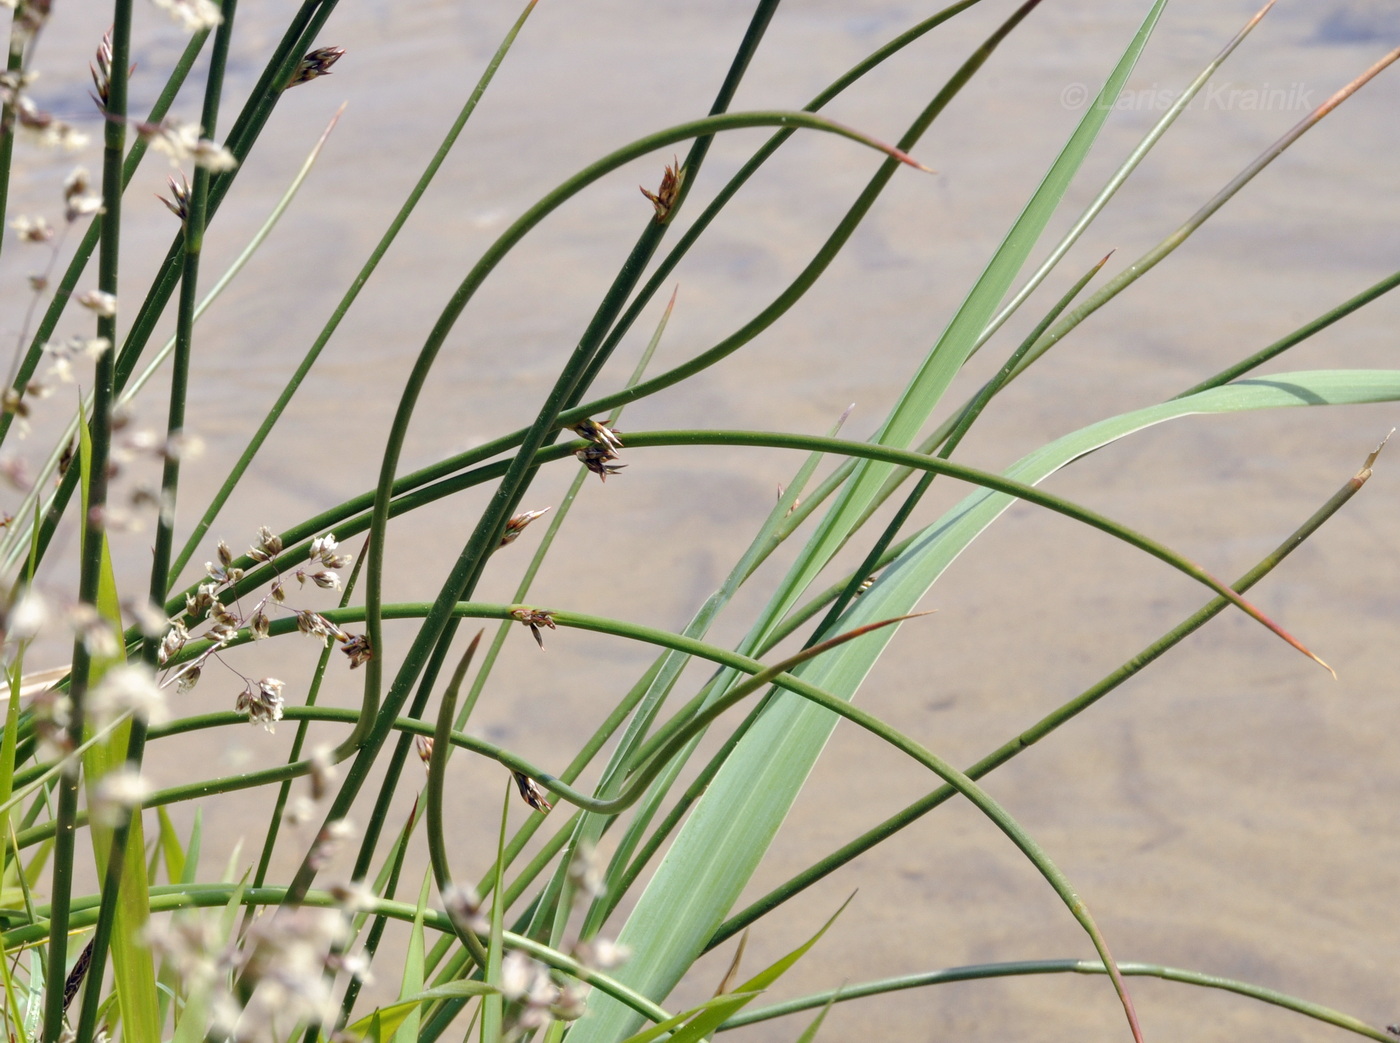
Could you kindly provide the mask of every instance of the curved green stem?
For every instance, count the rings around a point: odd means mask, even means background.
[[[719,1027],[718,1031],[724,1031],[828,1005],[902,990],[949,983],[1044,974],[1104,974],[1106,969],[1099,961],[1060,959],[971,965],[851,985],[778,1004],[745,1011],[731,1018]],[[1312,1002],[1249,983],[1190,970],[1141,962],[1119,962],[1118,971],[1126,977],[1142,976],[1230,992],[1296,1012],[1369,1038],[1394,1043],[1394,1037],[1351,1016]]]
[[[181,884],[153,886],[150,891],[152,912],[173,912],[184,909],[226,907],[236,895],[240,905],[270,907],[285,903],[289,890],[285,887],[244,888],[233,884]],[[653,1021],[664,1021],[670,1016],[664,1009],[609,976],[584,966],[572,958],[537,942],[507,931],[503,940],[507,949],[520,949],[536,960],[612,996]],[[47,909],[41,905],[39,921],[4,932],[0,940],[8,952],[41,942],[48,930]],[[418,912],[415,904],[369,898],[364,911],[412,924]],[[98,896],[89,896],[73,900],[71,924],[75,930],[91,927],[97,914]],[[343,908],[343,897],[325,892],[309,891],[300,897],[300,905],[324,908]],[[449,916],[434,909],[423,912],[423,925],[440,932],[452,932]]]
[[[186,541],[174,571],[178,574],[194,552],[311,369],[419,202],[453,147],[537,1],[530,0],[501,43],[424,170],[337,305],[275,402],[247,444]]]
[[[1081,713],[1157,659],[1231,605],[1225,598],[1215,598],[1085,691],[1011,739],[967,769],[968,777],[979,780]],[[788,880],[725,921],[713,935],[706,948],[713,948],[788,900],[956,795],[954,788],[945,785],[913,803]],[[1369,477],[1373,454],[1364,467],[1279,546],[1236,581],[1233,588],[1240,594],[1250,589],[1315,532],[1357,492]]]

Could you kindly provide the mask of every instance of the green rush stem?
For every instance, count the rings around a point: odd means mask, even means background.
[[[852,985],[786,1002],[742,1012],[722,1024],[717,1031],[721,1032],[827,1005],[914,988],[957,982],[1046,974],[1104,974],[1106,969],[1099,960],[1057,959],[970,965]],[[1373,1027],[1351,1016],[1293,996],[1248,983],[1195,971],[1141,962],[1118,963],[1118,971],[1126,977],[1143,976],[1230,992],[1289,1010],[1375,1040],[1394,1042],[1395,1036]]]
[[[288,778],[280,784],[269,821],[260,858],[253,879],[253,886],[259,887],[264,885],[290,794],[292,779]],[[306,705],[312,706],[316,704],[334,646],[328,643],[322,650],[307,693]],[[359,555],[344,585],[339,608],[346,608],[349,604],[364,564],[364,556]],[[295,763],[301,760],[310,721],[299,722],[287,759],[288,763]]]
[[[659,264],[655,271],[610,332],[605,347],[605,354],[620,340],[692,246],[739,190],[795,131],[787,128],[776,133],[741,167],[697,217]],[[917,24],[868,56],[816,96],[801,111],[816,112],[890,57],[979,0],[961,0]],[[590,387],[602,365],[600,360],[586,371],[583,387]],[[608,407],[600,403],[590,403],[587,415]],[[727,354],[740,347],[751,337],[732,346]]]
[[[429,854],[435,881],[445,904],[450,902],[457,887],[448,861],[443,823],[443,792],[447,761],[452,748],[452,734],[451,725],[460,688],[479,640],[479,633],[466,651],[443,694],[433,735],[433,746],[428,765],[425,818]],[[479,967],[487,968],[488,954],[475,932],[456,918],[451,918],[452,928],[458,939],[471,954]]]
[[[1013,352],[999,370],[979,391],[961,413],[935,456],[941,460],[949,459],[967,432],[991,400],[1007,383],[1020,362],[1041,336],[1109,260],[1106,256],[1076,282],[1057,302]],[[923,474],[867,553],[859,568],[854,572],[808,641],[815,642],[831,630],[859,591],[866,578],[871,576],[937,475],[930,471]],[[882,494],[871,506],[871,510],[885,499]]]
[[[1228,383],[1270,360],[1400,285],[1400,270],[1373,284],[1365,290],[1264,348],[1200,383],[1172,397],[1181,398]]]
[[[641,292],[609,335],[609,341],[618,341],[669,273],[692,242],[748,177],[794,131],[786,129],[778,132],[723,190],[679,240],[676,248],[662,261],[657,273]],[[460,471],[519,445],[525,436],[525,428],[395,480],[392,493],[397,497]],[[816,111],[891,55],[916,40],[935,27],[979,0],[962,0],[911,29],[855,67],[810,103],[804,111]],[[289,543],[317,531],[337,527],[337,522],[373,506],[374,492],[368,492],[290,531],[302,534],[290,536]],[[575,408],[568,415],[576,421],[616,404],[597,401]],[[799,510],[804,517],[811,508],[805,504]]]
[[[392,899],[397,890],[408,847],[408,842],[417,820],[417,804],[400,831],[399,840],[393,852],[381,898]],[[365,980],[365,975],[355,973],[347,983],[335,1029],[339,1031],[348,1023]],[[366,965],[372,965],[390,918],[381,914],[375,914],[366,935],[362,951]]]
[[[168,590],[169,563],[179,471],[179,444],[183,431],[195,307],[197,302],[199,254],[202,246],[209,178],[208,170],[196,166],[186,221],[185,257],[177,315],[176,349],[173,357],[165,459],[149,596],[152,605],[161,605]],[[113,830],[97,925],[92,938],[90,984],[84,991],[77,1032],[78,1043],[88,1043],[95,1035],[101,993],[100,986],[118,910],[126,850],[131,830],[132,816],[126,813]],[[205,136],[213,135],[226,67],[237,0],[223,0],[222,17],[211,52],[201,123]],[[127,766],[138,774],[142,763],[147,732],[144,720],[132,719],[126,753]],[[161,639],[152,636],[143,643],[142,659],[154,668]]]
[[[351,876],[353,881],[361,881],[367,878],[375,855],[381,830],[388,820],[398,783],[414,742],[414,736],[404,732],[393,750],[382,781],[373,811],[368,820]],[[451,645],[450,636],[455,634],[461,619],[455,617],[444,632],[449,637],[435,646],[421,677],[415,696],[406,716],[413,720],[421,720]]]
[[[49,305],[24,356],[18,363],[11,387],[22,392],[42,358],[42,346],[50,339],[100,238],[102,216],[93,217],[63,276],[56,285]],[[147,116],[147,122],[157,123],[164,119],[179,92],[208,35],[207,29],[193,35],[181,55],[159,96]],[[123,185],[129,184],[148,148],[148,143],[138,137],[131,145],[123,170]],[[0,414],[0,444],[4,439],[12,421],[12,414]]]
[[[150,893],[152,913],[171,912],[184,909],[225,907],[236,895],[240,904],[247,906],[272,907],[287,903],[288,887],[247,888],[234,884],[183,884],[152,886]],[[609,976],[586,967],[564,954],[526,938],[507,932],[504,941],[507,948],[521,950],[534,959],[598,989],[654,1021],[664,1021],[669,1015],[664,1009]],[[40,906],[41,917],[33,923],[13,928],[0,935],[0,943],[8,951],[41,942],[49,929],[43,917],[49,911]],[[366,911],[412,924],[418,912],[416,904],[373,899]],[[75,931],[91,927],[96,917],[98,900],[95,895],[74,901],[71,922]],[[327,892],[311,891],[301,897],[299,904],[319,908],[341,909],[344,904],[344,898]],[[439,932],[450,933],[453,928],[447,915],[428,909],[422,916],[425,926]]]
[[[273,55],[224,143],[241,167],[211,177],[206,224],[211,221],[281,96],[282,86],[291,76],[306,48],[339,0],[305,0]],[[126,385],[182,273],[184,250],[183,228],[176,236],[131,324],[127,339],[117,357],[114,374],[114,391],[118,392]],[[76,486],[76,475],[71,470],[62,478],[45,515],[39,542],[42,557]],[[6,418],[0,418],[0,436],[4,430]]]
[[[8,213],[8,195],[12,171],[13,146],[15,135],[16,115],[14,99],[10,96],[0,108],[0,213]],[[19,19],[12,19],[10,42],[8,50],[7,73],[18,74],[24,67],[24,43],[19,26]],[[0,429],[0,440],[3,440],[3,429]]]
[[[1025,362],[1026,366],[1071,330],[1166,258],[1252,179],[1324,117],[1400,56],[1400,47],[1380,59],[1364,72],[1325,101],[1261,153],[1176,230],[1111,279],[1097,292],[1048,331]]]
[[[167,426],[167,444],[149,593],[151,605],[162,606],[169,592],[180,465],[180,447],[183,440],[196,307],[199,295],[198,272],[209,209],[210,170],[196,165],[183,226],[183,263],[180,279],[180,294],[177,306],[175,346],[171,361],[171,379]],[[222,17],[212,49],[201,118],[202,136],[214,137],[237,0],[223,0]],[[147,640],[143,657],[154,666],[160,638]]]
[[[724,129],[761,125],[804,125],[848,136],[853,133],[818,118],[798,113],[751,113],[709,117],[647,136],[585,168],[536,203],[491,245],[455,291],[423,346],[407,380],[385,446],[370,528],[371,544],[367,592],[367,629],[371,647],[382,648],[380,618],[382,559],[395,475],[409,424],[430,369],[462,310],[497,263],[526,233],[576,192],[619,166],[654,149]],[[362,744],[327,816],[343,817],[359,790],[399,708],[431,649],[440,638],[454,603],[470,594],[534,471],[534,454],[555,437],[560,411],[574,392],[591,353],[582,341],[563,368],[537,417],[442,586],[432,612],[421,625],[384,700],[383,712],[376,712],[376,726]],[[381,672],[377,658],[366,664],[365,709],[379,708]],[[293,894],[308,887],[315,874],[309,861],[304,861],[293,881]],[[856,139],[888,152],[888,148],[856,134]]]
[[[967,769],[967,777],[977,781],[1065,724],[1150,664],[1224,610],[1230,602],[1218,596],[1104,678]],[[773,909],[956,795],[954,788],[945,785],[918,800],[765,895],[723,923],[708,944],[709,949],[723,942]],[[1362,469],[1280,545],[1234,583],[1234,590],[1244,594],[1316,531],[1358,491],[1369,476],[1369,469]]]
[[[613,281],[580,340],[579,352],[588,356],[577,382],[564,401],[565,408],[577,406],[580,398],[590,388],[639,311],[650,299],[666,275],[655,275],[634,301],[633,309],[625,313],[623,309],[696,181],[713,139],[713,133],[696,137],[679,169],[680,179],[675,196],[665,217],[649,220],[626,261]],[[712,117],[726,112],[777,9],[779,0],[759,0],[739,46],[708,113]]]
[[[119,253],[128,68],[130,63],[131,0],[113,0],[112,57],[104,131],[102,189],[104,210],[98,256],[98,289],[116,298],[118,288]],[[82,534],[78,602],[96,611],[105,545],[103,514],[106,508],[111,436],[111,409],[114,393],[115,316],[98,316],[96,332],[110,343],[95,362],[93,414],[90,421],[91,449],[85,516],[81,520]],[[52,902],[44,1003],[44,1038],[57,1041],[63,1030],[69,912],[75,859],[75,835],[81,763],[72,761],[59,776],[53,853]],[[81,633],[74,641],[69,697],[71,705],[67,739],[74,750],[84,742],[85,703],[92,665],[90,652]],[[100,981],[100,967],[94,977]]]
[[[193,554],[317,360],[437,174],[537,1],[530,0],[501,43],[419,178],[333,311],[294,373],[250,440],[186,541],[173,572],[178,575]]]

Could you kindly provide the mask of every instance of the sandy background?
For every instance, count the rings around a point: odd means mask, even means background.
[[[1075,880],[1119,957],[1194,968],[1298,994],[1382,1025],[1398,1019],[1400,774],[1394,754],[1399,482],[1386,457],[1365,492],[1255,592],[1255,599],[1338,669],[1337,682],[1239,615],[1228,615],[986,783]],[[278,529],[370,486],[401,379],[446,296],[491,239],[537,197],[583,164],[642,133],[704,114],[749,16],[743,3],[543,3],[415,216],[215,528],[238,546],[262,523]],[[1025,22],[914,151],[939,174],[901,173],[814,292],[754,344],[701,378],[629,408],[622,428],[743,427],[821,432],[853,401],[852,436],[875,428],[1079,118],[1077,85],[1096,90],[1149,5],[1056,0]],[[443,2],[342,4],[320,42],[349,49],[333,76],[287,96],[210,234],[205,272],[217,274],[257,227],[340,102],[349,105],[302,197],[203,324],[190,419],[209,447],[183,485],[190,503],[202,503],[352,278],[517,12]],[[1303,139],[1168,261],[1080,329],[990,410],[959,458],[998,469],[1054,436],[1175,394],[1396,269],[1396,71],[1391,69]],[[937,616],[905,629],[862,691],[861,703],[956,763],[970,763],[1095,681],[1203,602],[1202,591],[1160,565],[1042,510],[1019,506],[982,537],[925,598]],[[992,826],[955,801],[795,901],[753,932],[749,968],[788,951],[858,889],[847,915],[774,996],[980,961],[1092,956],[1090,945],[1044,883]],[[1186,420],[1146,431],[1055,476],[1047,487],[1148,532],[1227,578],[1243,572],[1341,486],[1400,416],[1389,406]],[[1078,273],[1113,248],[1115,272],[1175,227],[1314,105],[1400,42],[1400,20],[1387,3],[1281,3],[1150,157],[1041,293],[970,368],[964,390],[986,375]],[[679,629],[720,580],[800,461],[779,451],[633,450],[623,477],[587,487],[531,600]],[[434,371],[404,460],[413,468],[525,423],[650,211],[634,187],[659,180],[660,155],[600,183],[525,240],[468,309]],[[680,298],[657,367],[703,351],[766,304],[805,263],[878,162],[852,143],[807,134],[790,143],[675,273]],[[830,1014],[823,1039],[1024,1040],[1128,1038],[1105,979],[1038,978],[940,987],[846,1005]],[[545,765],[559,765],[648,660],[645,652],[573,633],[550,634],[545,657],[520,630],[485,695],[473,728]],[[854,731],[840,727],[748,895],[753,897],[935,785],[935,779]],[[798,108],[823,85],[934,6],[793,0],[779,11],[734,109]],[[1064,229],[1161,110],[1253,12],[1250,3],[1190,1],[1171,7],[1050,233]],[[989,0],[915,46],[830,107],[832,117],[891,140],[1011,6]],[[1139,979],[1132,984],[1149,1039],[1322,1041],[1338,1031],[1240,998]],[[480,498],[465,497],[393,528],[390,598],[425,601],[473,523]],[[1387,298],[1315,338],[1271,370],[1393,366],[1400,298]],[[290,728],[271,741],[253,730],[154,751],[156,781],[180,781],[192,757],[225,772],[276,762]],[[501,771],[454,761],[464,873],[493,845]],[[72,29],[79,5],[59,12],[42,60],[51,105],[82,113],[90,39]],[[174,230],[153,195],[166,174],[158,161],[142,168],[127,218],[130,286]],[[225,127],[279,31],[284,5],[243,3]],[[181,40],[144,8],[135,102],[146,104]],[[691,201],[702,202],[766,135],[744,131],[718,141]],[[266,812],[250,807],[206,806],[212,865]],[[237,663],[303,685],[315,651],[298,644]],[[624,344],[598,387],[623,380],[661,311],[658,301]],[[523,555],[493,563],[477,597],[509,601]],[[230,705],[241,682],[208,674],[190,709]],[[733,641],[763,597],[741,596],[713,634]],[[555,503],[573,468],[543,473],[527,505]],[[797,1022],[769,1023],[738,1034],[763,1043],[796,1038]],[[729,952],[699,969],[689,999],[710,994]],[[919,510],[924,524],[962,494],[950,482]],[[121,561],[140,568],[148,534],[119,544]],[[336,674],[328,699],[357,700],[357,678]],[[44,200],[42,166],[18,190]],[[1259,108],[1230,91],[1266,91]]]

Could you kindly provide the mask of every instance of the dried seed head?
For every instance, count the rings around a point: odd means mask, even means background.
[[[184,647],[189,638],[188,630],[182,622],[172,621],[162,640],[157,653],[157,658],[159,665],[163,666]]]
[[[575,451],[575,455],[588,470],[599,475],[604,482],[608,476],[618,473],[626,464],[616,464],[609,462],[617,459],[617,455],[610,447],[595,443]]]
[[[661,183],[656,193],[652,193],[644,187],[639,188],[643,195],[653,204],[655,211],[655,219],[658,224],[666,223],[677,200],[685,177],[685,171],[673,156],[673,162],[665,167]]]
[[[523,512],[512,517],[508,522],[497,548],[503,547],[511,543],[516,539],[526,526],[552,509],[547,507],[543,509]]]
[[[217,590],[217,585],[213,583],[206,583],[200,585],[194,594],[187,594],[185,601],[185,614],[192,622],[202,618],[215,602],[215,594]]]
[[[214,0],[152,0],[155,6],[165,11],[187,31],[192,33],[217,27],[223,21],[219,6]]]
[[[247,715],[251,723],[260,724],[269,732],[275,731],[275,724],[282,718],[283,708],[283,698],[281,692],[285,683],[275,678],[265,678],[255,681],[249,680],[236,701],[235,711]]]
[[[313,50],[305,55],[287,85],[288,88],[307,82],[318,77],[330,74],[331,67],[346,53],[344,48],[332,46]]]
[[[451,884],[442,891],[445,911],[451,920],[461,929],[480,935],[489,933],[490,925],[482,910],[480,897],[470,884]]]
[[[177,182],[175,175],[167,175],[167,182],[170,193],[170,197],[155,195],[173,214],[183,222],[188,219],[191,186],[182,171]]]
[[[41,216],[32,217],[25,215],[18,215],[10,222],[11,226],[17,233],[22,242],[41,243],[51,241],[54,231],[45,218]]]
[[[611,450],[616,451],[624,447],[617,433],[604,425],[590,419],[586,419],[573,426],[572,430],[584,438],[596,444],[605,446]]]
[[[556,630],[556,625],[550,612],[521,607],[511,611],[511,615],[530,629],[537,643],[542,651],[544,648],[541,631],[541,626]]]
[[[310,768],[308,776],[311,792],[311,796],[314,801],[320,801],[324,799],[337,775],[334,764],[330,757],[331,749],[325,746],[319,746],[312,754],[308,761]]]
[[[68,609],[68,622],[75,635],[95,658],[115,655],[120,647],[112,626],[98,614],[95,608],[86,604],[79,604]]]
[[[215,601],[210,607],[209,616],[215,623],[222,626],[236,628],[241,625],[241,620],[223,602]]]
[[[162,723],[168,718],[165,696],[158,686],[153,673],[143,665],[132,663],[115,666],[109,669],[89,695],[86,704],[94,719],[105,724],[128,712],[140,720],[154,724]]]
[[[340,637],[343,633],[321,614],[308,610],[297,611],[297,623],[298,629],[301,633],[320,639],[324,648],[328,646],[331,637]]]
[[[568,877],[574,888],[590,901],[604,893],[604,868],[603,861],[592,844],[585,841],[577,846],[569,862]]]
[[[627,947],[605,938],[595,938],[588,941],[580,941],[573,949],[573,957],[585,966],[597,970],[606,970],[617,967],[626,961],[632,955]]]
[[[522,797],[531,808],[541,813],[546,813],[552,809],[552,805],[547,799],[544,791],[530,776],[518,771],[513,771],[512,774]]]
[[[432,755],[434,744],[433,738],[429,736],[419,735],[415,737],[415,748],[422,762],[427,765]]]
[[[581,1018],[586,1011],[586,1006],[589,990],[584,984],[574,981],[570,981],[560,988],[557,999],[549,1008],[551,1014],[557,1019],[563,1021],[573,1021]]]
[[[260,562],[270,561],[280,554],[283,547],[283,541],[266,526],[261,526],[258,532],[258,542],[249,550],[249,556]]]
[[[112,31],[110,28],[104,35],[97,49],[94,62],[89,64],[95,91],[94,99],[97,103],[99,108],[105,111],[108,106],[112,64]]]
[[[304,570],[297,570],[294,574],[299,583],[304,584],[308,579],[322,589],[340,590],[341,582],[339,576],[328,570],[317,570],[309,573]]]
[[[367,635],[350,635],[343,632],[339,635],[343,642],[342,651],[350,661],[350,668],[355,669],[373,659],[373,650]]]
[[[149,143],[151,149],[167,154],[174,166],[187,161],[213,172],[221,172],[233,169],[239,164],[230,150],[208,139],[201,137],[201,128],[195,125],[186,125],[170,118],[158,123],[131,122],[131,126],[138,136]]]
[[[116,315],[117,305],[117,298],[112,294],[99,290],[91,290],[77,297],[78,303],[104,318],[111,318]]]
[[[65,219],[70,224],[84,217],[88,217],[104,212],[101,196],[92,189],[89,175],[85,168],[75,167],[64,182]]]
[[[89,810],[94,820],[111,828],[123,822],[132,809],[139,807],[143,799],[152,791],[152,787],[135,768],[123,766],[105,774],[97,783],[92,804]]]
[[[318,870],[326,866],[345,842],[353,838],[355,831],[353,824],[347,819],[339,819],[328,823],[320,832],[307,858],[309,866]]]

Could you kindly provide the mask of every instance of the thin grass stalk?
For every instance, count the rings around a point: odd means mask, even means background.
[[[305,41],[314,37],[338,0],[307,0],[274,54],[225,141],[225,145],[241,165],[265,124],[306,47]],[[153,282],[130,324],[127,338],[116,358],[113,381],[117,392],[125,387],[178,281],[183,265],[183,229],[174,239]],[[46,513],[40,540],[40,554],[46,550],[76,486],[76,477],[71,472],[63,477]],[[211,178],[206,224],[212,219],[239,171],[235,168]]]
[[[611,355],[619,339],[608,336],[653,257],[670,225],[682,208],[698,177],[713,139],[713,133],[695,136],[687,153],[687,158],[675,174],[678,179],[673,198],[667,200],[665,212],[658,208],[654,219],[647,222],[627,259],[613,280],[580,339],[577,353],[584,358],[582,371],[565,394],[559,407],[547,421],[552,424],[560,409],[576,405]],[[708,114],[713,117],[726,113],[777,9],[779,0],[759,0]],[[519,487],[506,492],[504,498],[517,504],[534,475],[527,472],[520,480]]]
[[[208,192],[209,170],[197,166],[185,221],[185,259],[177,317],[176,348],[172,368],[167,428],[167,440],[149,594],[152,605],[160,605],[169,587],[168,576],[179,471],[178,443],[182,442],[195,309],[198,295],[198,271]],[[132,813],[124,812],[113,831],[102,892],[103,899],[91,945],[92,970],[80,1010],[77,1032],[78,1043],[88,1043],[95,1035],[103,972],[117,915],[126,850],[132,827]],[[205,136],[214,134],[237,0],[223,0],[222,17],[211,52],[201,123]],[[140,772],[146,737],[146,723],[137,717],[131,721],[125,758],[129,769]],[[160,640],[151,636],[142,647],[142,659],[154,668]]]
[[[286,904],[288,887],[245,888],[234,883],[205,884],[158,885],[151,887],[151,909],[160,913],[199,908],[224,907],[235,897],[240,906],[273,907]],[[582,965],[577,960],[528,938],[506,932],[504,942],[507,949],[520,949],[532,958],[619,1000],[650,1020],[661,1021],[670,1016],[664,1009],[607,975]],[[0,946],[8,950],[32,945],[43,940],[47,931],[48,907],[39,906],[36,921],[0,934]],[[416,904],[369,899],[368,912],[385,915],[402,922],[412,923],[418,911]],[[87,896],[73,902],[71,922],[75,931],[91,928],[97,912],[97,896]],[[302,898],[301,905],[318,908],[343,908],[343,898],[328,892],[309,891]],[[423,916],[425,926],[436,931],[450,933],[453,925],[445,913],[425,909]]]
[[[1093,705],[1229,607],[1227,599],[1215,598],[1090,687],[968,768],[967,777],[979,780]],[[956,795],[953,788],[943,785],[777,887],[725,921],[706,945],[707,950],[721,944],[788,900]],[[1374,452],[1359,471],[1288,537],[1233,584],[1233,589],[1242,595],[1261,580],[1315,532],[1358,492],[1369,477],[1376,456]]]
[[[264,885],[284,816],[291,789],[292,779],[287,779],[278,787],[258,863],[252,878],[252,886],[259,887]],[[316,705],[333,649],[328,639],[319,657],[307,690],[305,705]],[[350,574],[346,579],[340,600],[340,607],[345,608],[350,604],[365,560],[361,554],[356,560]],[[288,764],[303,761],[302,754],[310,721],[303,721],[298,724],[287,758]]]
[[[605,344],[606,351],[620,341],[692,246],[739,190],[779,147],[791,137],[794,131],[782,129],[754,153],[697,216],[662,260],[610,331]],[[868,56],[817,95],[801,111],[816,112],[889,58],[954,16],[972,6],[981,0],[961,0],[917,24]],[[601,367],[600,361],[589,366],[582,383],[585,388],[592,385]],[[597,407],[589,412],[597,412],[606,407]]]
[[[335,123],[334,117],[268,217],[225,271],[215,281],[193,312],[196,324],[212,302],[217,299],[255,253],[280,218],[304,181]],[[23,496],[21,510],[36,508],[50,477],[58,471],[65,449],[74,437],[76,425],[71,423],[64,437],[58,440],[48,457],[40,467],[34,487]],[[173,352],[176,338],[172,335],[141,371],[124,385],[118,399],[118,407],[131,402]],[[0,541],[0,570],[11,567],[24,548],[8,539],[8,533]],[[169,572],[177,577],[187,561],[182,557],[170,567]],[[66,497],[59,490],[50,497],[50,505],[66,502]],[[128,182],[133,167],[129,153],[127,168]],[[130,152],[146,146],[139,139]],[[85,400],[85,406],[90,407],[90,395]]]
[[[395,474],[409,423],[429,370],[459,315],[494,265],[532,228],[567,199],[613,169],[660,147],[726,129],[758,125],[808,126],[849,137],[889,153],[898,151],[824,120],[801,113],[750,113],[705,118],[650,135],[590,165],[540,200],[498,238],[467,275],[450,300],[425,343],[407,381],[386,443],[371,523],[366,624],[372,648],[383,649],[380,613],[382,556]],[[471,590],[491,550],[498,543],[514,504],[505,490],[517,492],[522,477],[532,469],[534,455],[552,437],[563,402],[575,386],[585,360],[578,351],[563,368],[520,452],[509,462],[503,480],[443,584],[434,608],[415,636],[378,715],[380,723],[363,742],[327,815],[331,818],[344,817],[388,732],[387,723],[396,715],[433,645],[439,640],[454,604]],[[365,706],[379,708],[380,668],[377,656],[366,665]],[[305,860],[293,881],[292,894],[308,889],[315,872]]]
[[[480,639],[480,633],[469,645],[444,691],[433,736],[433,748],[429,760],[426,793],[425,821],[430,859],[436,885],[445,903],[453,901],[458,889],[448,860],[443,822],[443,792],[447,760],[452,748],[450,727],[459,691]],[[465,923],[451,917],[452,929],[465,948],[469,951],[479,967],[485,969],[488,964],[488,954],[474,931]]]
[[[0,108],[0,213],[8,213],[8,195],[12,171],[13,149],[17,114],[13,100],[7,100]],[[25,43],[18,18],[12,19],[6,69],[12,76],[24,69]],[[0,442],[4,434],[0,431]]]
[[[408,848],[408,841],[418,820],[418,802],[414,806],[400,831],[398,841],[390,855],[387,874],[382,891],[376,897],[392,899],[396,893]],[[365,981],[364,975],[354,974],[346,985],[335,1027],[336,1032],[342,1029],[349,1021]],[[387,916],[373,915],[369,929],[366,933],[362,951],[366,964],[372,964],[389,921]]]
[[[1009,962],[964,966],[852,985],[741,1013],[730,1018],[717,1030],[722,1032],[835,1003],[939,984],[1045,974],[1104,974],[1105,968],[1092,960],[1064,959]],[[1230,992],[1299,1013],[1368,1038],[1393,1043],[1395,1037],[1354,1017],[1291,995],[1248,983],[1192,970],[1140,962],[1120,962],[1117,969],[1126,977],[1147,977]]]
[[[1079,307],[1075,309],[1045,335],[1040,345],[1028,355],[1018,374],[1052,344],[1165,259],[1253,178],[1327,115],[1363,86],[1400,57],[1400,48],[1395,48],[1327,99],[1261,153],[1170,235],[1157,244],[1117,275]]]
[[[656,432],[667,444],[717,444],[816,449],[887,462],[900,461],[913,468],[949,475],[992,490],[1003,492],[1085,523],[1155,557],[1229,599],[1258,622],[1310,658],[1326,666],[1287,632],[1200,567],[1146,536],[1128,529],[1103,516],[1032,486],[944,460],[921,458],[908,450],[893,450],[883,446],[810,436],[733,431]],[[654,433],[629,433],[629,446],[636,448],[649,446]]]
[[[1057,243],[1047,258],[990,322],[973,347],[974,354],[1024,302],[1044,280],[1099,214],[1116,192],[1225,61],[1259,23],[1277,0],[1268,0],[1264,5],[1180,94],[1118,168],[1065,235]]]
[[[90,423],[91,455],[85,469],[87,486],[82,531],[78,601],[96,612],[105,544],[102,516],[106,509],[111,436],[111,411],[114,388],[115,315],[98,313],[97,336],[106,338],[110,347],[98,357],[94,379],[94,405]],[[106,104],[102,183],[104,212],[99,249],[98,289],[116,298],[118,290],[119,251],[128,70],[130,62],[131,0],[113,0],[112,67]],[[75,855],[75,827],[80,779],[79,761],[71,761],[60,775],[55,823],[55,843],[48,961],[45,977],[44,1032],[47,1039],[58,1040],[63,1024],[69,912]],[[93,659],[87,641],[80,634],[73,644],[68,744],[75,749],[84,742],[85,720],[84,706]]]
[[[32,376],[42,355],[42,347],[51,337],[100,238],[102,216],[97,214],[92,219],[63,275],[56,285],[49,305],[23,357],[18,361],[11,387],[21,392]],[[201,30],[191,37],[146,118],[147,122],[157,123],[164,119],[199,54],[209,30]],[[123,183],[128,184],[148,149],[148,143],[138,137],[133,141],[124,166]],[[0,414],[0,444],[4,441],[12,422],[12,414]]]
[[[364,829],[357,857],[350,875],[353,881],[362,881],[367,878],[377,852],[379,836],[388,819],[402,771],[414,743],[414,736],[406,733],[401,735],[386,767],[373,810]],[[420,680],[413,700],[406,715],[409,719],[422,720],[450,646],[450,641],[444,641],[434,648]],[[460,619],[455,618],[447,629],[454,634]],[[473,639],[471,647],[475,648],[477,639]],[[357,724],[363,715],[356,715]]]
[[[1379,281],[1353,297],[1260,350],[1174,397],[1183,398],[1233,381],[1286,351],[1400,285],[1400,270]]]
[[[537,0],[528,0],[523,10],[496,50],[452,124],[402,204],[274,403],[241,453],[191,532],[180,554],[179,567],[187,563],[227,501],[329,341],[396,238],[450,152],[529,15],[534,11]]]
[[[960,415],[955,425],[936,453],[937,459],[948,460],[972,425],[995,395],[1006,385],[1017,366],[1045,331],[1082,291],[1109,259],[1105,256],[1076,282],[1056,303],[1012,353],[996,374],[986,383]],[[834,601],[820,624],[815,628],[809,641],[814,642],[831,630],[869,577],[873,575],[883,557],[936,477],[936,472],[927,471],[921,477],[867,553],[860,566]],[[878,496],[867,510],[866,518],[883,497]]]

